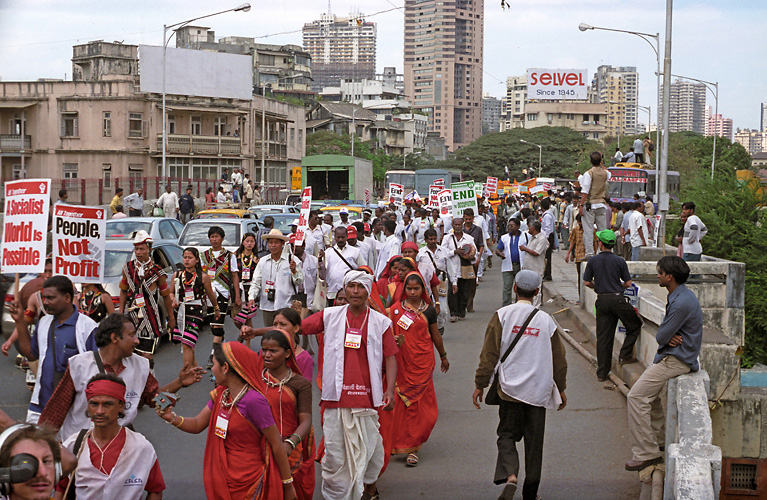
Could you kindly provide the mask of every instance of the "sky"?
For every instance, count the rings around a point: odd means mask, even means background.
[[[483,91],[499,98],[505,94],[505,81],[508,76],[525,74],[527,68],[586,69],[591,76],[599,65],[636,66],[639,73],[639,104],[651,107],[656,116],[656,57],[651,45],[634,35],[604,31],[578,31],[579,22],[598,27],[661,34],[661,68],[665,54],[666,0],[508,0],[511,8],[503,11],[498,0],[485,1]],[[242,0],[165,0],[120,2],[115,0],[0,0],[0,78],[4,81],[34,80],[40,78],[71,78],[72,46],[98,39],[135,44],[162,45],[162,24],[171,24],[239,5]],[[678,0],[674,1],[671,56],[673,74],[719,83],[719,113],[733,120],[735,128],[759,129],[760,102],[767,102],[767,63],[765,58],[767,3],[762,0]],[[215,31],[216,37],[231,36],[259,37],[258,42],[301,45],[301,27],[329,9],[326,0],[251,0],[252,8],[249,12],[230,12],[199,22]],[[401,74],[403,67],[404,0],[331,0],[331,11],[340,17],[359,11],[378,24],[377,70],[381,72],[384,66],[394,66]],[[714,106],[713,94],[707,91],[707,104]],[[646,123],[646,112],[640,112],[639,121]]]

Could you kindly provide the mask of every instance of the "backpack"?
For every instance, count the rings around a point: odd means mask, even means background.
[[[655,146],[653,142],[651,141],[649,141],[648,150],[651,152],[655,151]]]

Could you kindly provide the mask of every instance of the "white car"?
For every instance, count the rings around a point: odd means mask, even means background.
[[[183,248],[190,247],[196,247],[201,253],[211,247],[210,246],[208,235],[208,231],[212,226],[217,226],[223,229],[225,234],[223,247],[233,252],[239,247],[243,235],[248,232],[256,234],[261,227],[258,221],[254,219],[241,219],[229,218],[227,219],[198,219],[190,221],[186,224],[177,243]]]

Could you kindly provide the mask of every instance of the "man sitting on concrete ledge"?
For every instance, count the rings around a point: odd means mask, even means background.
[[[702,342],[702,311],[696,295],[684,285],[690,274],[689,266],[681,257],[667,256],[660,259],[657,264],[659,285],[667,289],[668,295],[665,315],[655,336],[659,346],[653,362],[634,385],[628,395],[627,402],[629,432],[633,457],[625,466],[626,470],[637,471],[664,461],[660,449],[665,445],[665,422],[660,397],[668,380],[691,371],[699,371],[698,359]]]

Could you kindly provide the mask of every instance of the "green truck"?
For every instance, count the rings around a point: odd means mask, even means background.
[[[302,158],[302,166],[301,187],[311,186],[313,200],[346,200],[364,204],[365,196],[365,189],[369,189],[371,200],[373,199],[373,182],[372,161],[343,155],[315,155]]]

